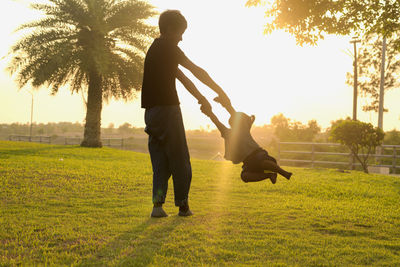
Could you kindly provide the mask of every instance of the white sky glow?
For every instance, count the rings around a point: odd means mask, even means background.
[[[276,32],[271,35],[263,35],[264,12],[263,8],[245,8],[245,0],[205,0],[201,1],[187,0],[152,0],[150,1],[160,11],[167,9],[179,9],[188,21],[188,27],[179,46],[192,61],[204,68],[217,83],[226,91],[236,109],[256,116],[255,125],[267,125],[274,114],[283,113],[286,117],[305,123],[313,118],[324,128],[330,126],[330,121],[352,116],[353,88],[345,84],[346,72],[352,71],[352,57],[345,52],[352,48],[349,37],[330,36],[315,47],[297,47],[293,37],[283,32]],[[0,46],[0,102],[0,123],[25,122],[30,121],[30,111],[31,95],[24,90],[19,90],[12,77],[5,71],[7,61],[3,58],[18,38],[18,34],[12,32],[22,23],[37,19],[37,14],[27,6],[28,0],[1,0],[0,5],[0,32],[2,39]],[[84,122],[85,111],[80,94],[71,95],[69,88],[64,88],[55,96],[50,96],[50,89],[42,88],[34,93],[34,121],[40,123],[65,121]],[[104,105],[102,115],[102,127],[112,123],[117,126],[127,122],[137,127],[144,127],[143,111],[140,107],[140,92],[138,98],[129,103],[112,101]],[[202,114],[194,98],[177,82],[186,129],[214,127],[209,119]],[[400,109],[400,89],[395,89],[385,94],[385,106],[390,111],[384,115],[384,130],[399,129]],[[360,107],[367,101],[359,97],[358,106],[358,119],[377,125],[377,114],[363,112]],[[194,80],[199,89],[211,102],[215,94],[208,88]],[[227,122],[227,115],[216,103],[212,106],[223,122]]]

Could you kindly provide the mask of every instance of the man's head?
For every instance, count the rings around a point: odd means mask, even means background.
[[[231,128],[250,129],[253,123],[254,123],[255,117],[254,115],[249,116],[246,114],[242,112],[236,112],[230,117],[229,122]]]
[[[182,36],[185,31],[187,27],[187,22],[184,16],[177,10],[167,10],[162,13],[161,14],[159,18],[159,29],[162,37],[164,37],[176,44],[177,44],[182,40]]]

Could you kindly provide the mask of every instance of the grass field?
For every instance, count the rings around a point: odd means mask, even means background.
[[[108,148],[96,149],[86,149],[75,146],[56,146],[0,141],[0,266],[21,265],[27,266],[35,265],[116,266],[144,266],[252,265],[263,266],[277,265],[304,266],[344,266],[355,265],[400,266],[400,178],[396,177],[366,174],[360,172],[340,173],[335,170],[288,168],[295,173],[290,182],[278,177],[278,183],[274,185],[267,181],[250,184],[242,183],[239,177],[241,166],[223,162],[207,161],[192,159],[193,175],[190,199],[194,217],[182,218],[177,216],[177,208],[173,206],[173,192],[171,184],[165,209],[171,215],[166,219],[149,219],[151,208],[151,165],[147,154],[116,150]]]

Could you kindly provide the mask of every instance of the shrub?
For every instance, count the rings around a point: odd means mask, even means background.
[[[344,120],[333,126],[331,133],[331,139],[340,143],[348,147],[355,158],[360,162],[365,173],[368,173],[367,165],[368,158],[372,152],[374,152],[377,146],[381,145],[384,137],[384,133],[382,129],[378,128],[374,128],[371,123],[366,123],[358,121],[348,120]]]

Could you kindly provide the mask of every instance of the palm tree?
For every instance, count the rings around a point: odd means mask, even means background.
[[[72,92],[87,92],[86,115],[84,139],[80,146],[91,147],[102,147],[100,133],[102,102],[111,98],[127,100],[132,99],[141,86],[144,56],[151,37],[155,36],[156,32],[155,27],[146,24],[145,20],[157,14],[152,6],[142,1],[130,0],[49,0],[47,4],[32,4],[31,7],[42,12],[46,15],[43,19],[20,26],[17,30],[29,30],[30,33],[17,42],[10,50],[12,58],[9,67],[11,73],[17,72],[17,80],[21,88],[29,82],[35,87],[46,86],[50,88],[52,94],[56,94],[61,86],[68,85]]]

